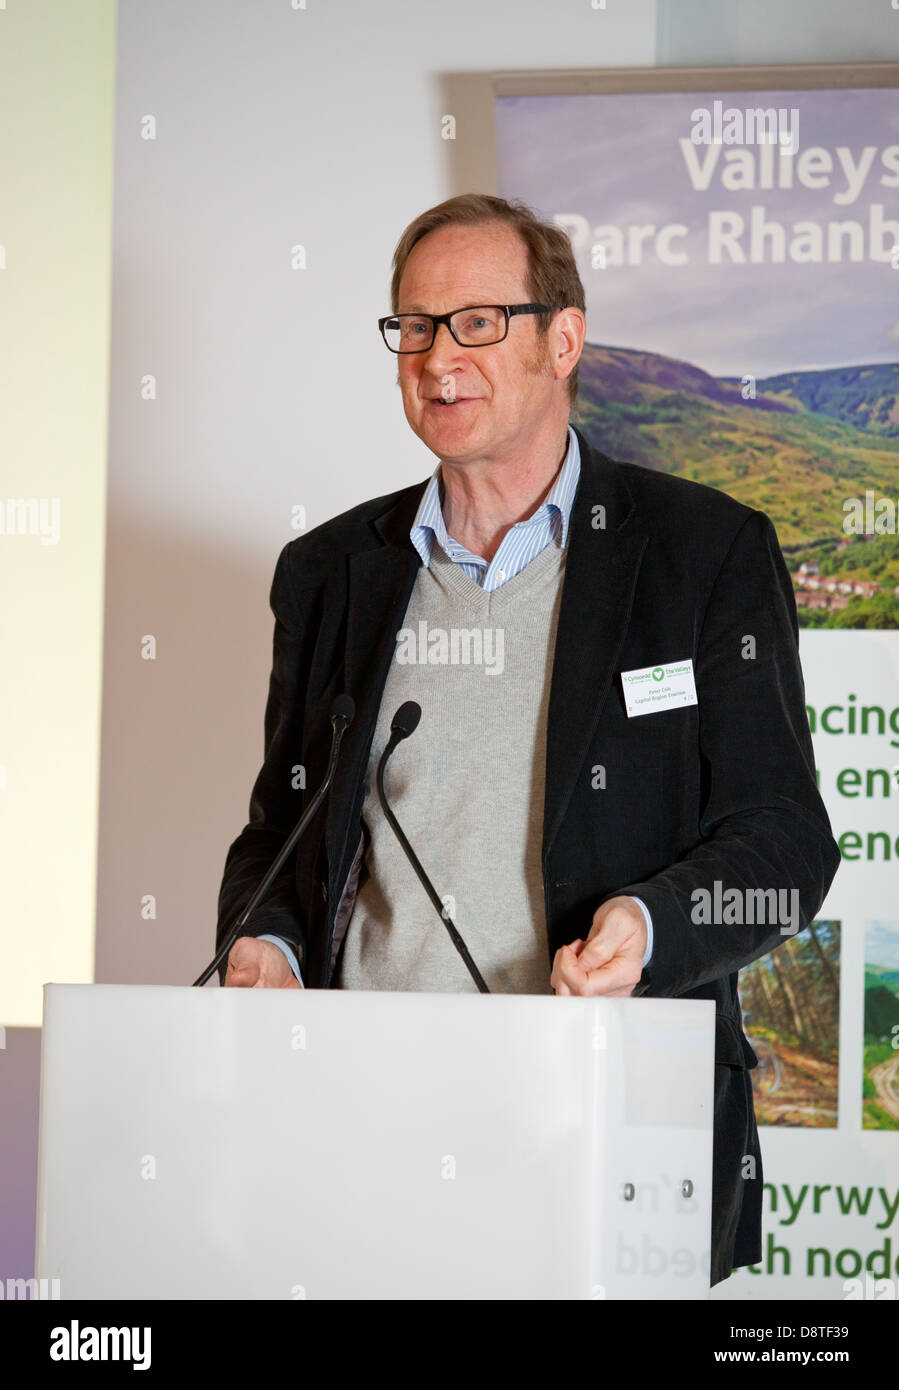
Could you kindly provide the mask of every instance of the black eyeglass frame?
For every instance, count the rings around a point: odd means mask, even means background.
[[[433,346],[439,324],[445,324],[454,340],[460,346],[466,349],[484,346],[493,346],[507,339],[511,317],[518,315],[555,312],[551,306],[538,303],[526,303],[515,305],[482,304],[463,306],[449,313],[439,315],[425,314],[391,314],[379,319],[378,324],[382,338],[389,350],[396,355],[409,355],[430,351]],[[505,320],[505,330],[502,337],[489,343],[475,344],[461,343],[453,329],[451,319],[458,314],[474,308],[486,308],[502,310]],[[428,346],[417,349],[393,349],[387,341],[385,327],[390,321],[403,317],[415,317],[432,320],[432,336]]]

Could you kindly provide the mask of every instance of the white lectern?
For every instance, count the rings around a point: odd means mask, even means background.
[[[207,990],[174,987],[49,985],[44,992],[36,1276],[59,1281],[60,1298],[243,1299],[638,1299],[708,1298],[712,1159],[714,1003],[705,1001],[327,991]]]

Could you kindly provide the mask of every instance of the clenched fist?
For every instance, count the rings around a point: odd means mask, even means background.
[[[647,944],[646,922],[639,904],[626,895],[606,900],[596,911],[587,941],[577,940],[557,951],[553,962],[551,984],[557,995],[628,997],[640,980],[642,973],[642,960]]]
[[[284,952],[271,942],[251,937],[239,937],[230,950],[224,985],[230,987],[302,988],[292,971]]]

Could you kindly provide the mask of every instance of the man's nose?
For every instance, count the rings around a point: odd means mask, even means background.
[[[423,356],[423,367],[437,377],[443,375],[448,365],[452,363],[458,364],[462,350],[450,332],[448,324],[436,324],[434,339],[431,346]]]

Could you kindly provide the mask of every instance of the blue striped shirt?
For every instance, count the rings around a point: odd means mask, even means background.
[[[580,454],[577,436],[569,425],[569,446],[559,474],[547,498],[530,517],[511,526],[504,536],[494,557],[489,563],[483,557],[475,555],[448,534],[442,509],[440,490],[440,463],[436,468],[424,492],[410,531],[410,540],[428,568],[435,539],[449,559],[459,564],[465,573],[486,591],[492,591],[518,574],[552,542],[564,547],[567,542],[571,508],[580,475]],[[272,934],[264,934],[259,939],[273,942],[283,950],[297,979],[302,983],[299,965],[294,952],[286,941]],[[653,930],[650,914],[642,900],[635,898],[642,910],[647,928],[647,946],[642,960],[645,966],[652,954]],[[585,940],[590,927],[585,922]]]
[[[410,532],[410,538],[425,566],[429,566],[433,542],[437,541],[449,559],[459,564],[460,568],[486,591],[491,592],[523,570],[551,541],[562,547],[566,545],[571,507],[580,476],[580,455],[577,436],[569,425],[569,446],[560,472],[547,498],[529,518],[513,524],[505,534],[495,555],[489,563],[482,556],[477,556],[448,535],[442,509],[440,491],[440,464],[435,470],[423,495]]]

